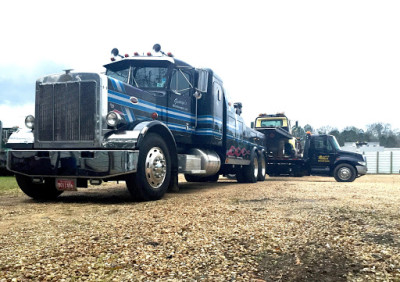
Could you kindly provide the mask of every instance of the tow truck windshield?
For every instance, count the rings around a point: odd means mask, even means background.
[[[283,125],[283,120],[262,120],[261,123],[261,127],[282,127]]]
[[[106,75],[139,88],[154,88],[158,89],[167,87],[168,69],[169,71],[168,65],[162,62],[154,62],[149,61],[145,62],[125,62],[117,63],[114,65],[107,65]]]
[[[331,144],[335,149],[336,150],[340,150],[340,146],[336,138],[334,137],[336,136],[330,136],[332,137],[331,140]]]

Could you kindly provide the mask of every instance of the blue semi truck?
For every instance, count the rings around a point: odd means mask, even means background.
[[[187,181],[199,182],[206,181],[217,181],[220,175],[237,174],[237,181],[252,183],[265,180],[266,170],[265,135],[247,126],[240,115],[242,108],[241,103],[233,103],[226,92],[222,80],[210,69],[198,69],[162,51],[160,45],[155,44],[152,52],[145,54],[121,55],[117,49],[112,50],[112,61],[104,66],[106,70],[105,74],[65,71],[59,74],[44,76],[36,81],[35,114],[27,117],[24,124],[31,130],[22,137],[15,133],[7,144],[9,148],[7,168],[15,174],[19,187],[30,197],[41,200],[54,199],[64,191],[75,190],[79,187],[87,187],[88,183],[99,185],[104,181],[125,181],[129,191],[136,200],[156,200],[161,198],[167,190],[178,190],[178,173],[184,174]]]

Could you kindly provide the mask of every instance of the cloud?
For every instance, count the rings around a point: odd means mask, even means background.
[[[32,103],[21,105],[0,105],[0,120],[2,123],[3,127],[12,127],[16,126],[23,127],[26,125],[24,125],[25,117],[30,114],[34,115],[34,104],[32,101]]]
[[[17,106],[34,103],[35,93],[35,87],[36,79],[45,75],[61,72],[65,68],[63,65],[53,62],[43,61],[31,67],[24,67],[16,65],[0,65],[0,105]]]
[[[34,114],[35,84],[37,79],[42,76],[54,73],[60,73],[65,67],[61,64],[49,61],[43,61],[30,67],[14,65],[0,65],[0,119],[5,127],[20,126],[24,126],[24,120],[27,115]]]

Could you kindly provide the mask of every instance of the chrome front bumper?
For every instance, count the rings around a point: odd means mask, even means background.
[[[366,166],[356,166],[357,171],[358,175],[362,175],[360,176],[367,174],[367,172],[368,170]]]
[[[55,150],[49,151],[45,150],[9,150],[7,158],[7,167],[10,171],[28,176],[51,177],[61,176],[79,178],[105,178],[135,172],[137,171],[137,167],[139,151],[131,150]]]

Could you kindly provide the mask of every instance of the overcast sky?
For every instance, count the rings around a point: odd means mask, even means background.
[[[243,115],[248,125],[260,113],[284,112],[293,120],[298,120],[301,126],[309,124],[316,128],[329,125],[340,130],[347,126],[354,126],[365,129],[366,125],[376,122],[391,123],[393,129],[400,128],[399,108],[400,100],[400,1],[320,1],[216,1],[167,1],[45,1],[3,1],[1,5],[0,30],[2,41],[0,45],[0,118],[4,126],[22,125],[25,115],[34,114],[34,94],[35,80],[39,77],[69,68],[88,71],[103,71],[102,65],[109,62],[111,49],[117,47],[122,53],[145,52],[150,51],[154,43],[160,43],[164,52],[171,52],[177,57],[196,67],[209,67],[219,75],[233,100],[243,102]]]

